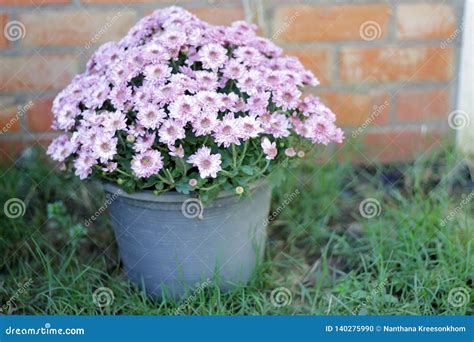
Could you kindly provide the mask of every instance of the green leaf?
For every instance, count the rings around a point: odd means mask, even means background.
[[[188,195],[192,190],[192,187],[186,182],[179,182],[181,183],[176,183],[175,188],[177,192]]]
[[[245,165],[241,167],[242,172],[250,176],[252,176],[254,174],[254,170],[251,166],[247,165]]]
[[[269,174],[267,178],[269,183],[274,187],[277,187],[281,185],[285,179],[285,175],[284,168],[277,168]]]

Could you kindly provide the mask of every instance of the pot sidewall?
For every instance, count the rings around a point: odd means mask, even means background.
[[[127,194],[116,185],[107,184],[103,187],[108,194],[111,219],[126,274],[135,283],[145,288],[146,292],[152,296],[160,298],[170,296],[176,299],[207,286],[216,285],[225,292],[236,286],[247,283],[258,261],[263,255],[270,207],[271,189],[267,182],[262,182],[253,187],[249,195],[240,197],[226,193],[221,194],[213,203],[203,205],[198,199],[175,193],[168,193],[158,196],[150,196],[149,192],[142,191],[135,194]]]

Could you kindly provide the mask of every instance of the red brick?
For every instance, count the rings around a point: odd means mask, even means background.
[[[0,13],[0,27],[1,31],[0,40],[0,48],[6,48],[8,47],[10,42],[9,41],[6,37],[4,33],[5,25],[7,24],[8,20],[8,14],[4,13]]]
[[[0,113],[0,135],[17,132],[20,130],[20,122],[21,118],[19,113],[16,107],[10,107],[6,108],[1,108]]]
[[[326,103],[337,116],[337,124],[341,126],[358,126],[365,123],[369,126],[387,124],[389,120],[390,100],[388,93],[375,92],[362,94],[351,92],[343,93],[329,92],[320,94],[321,99]]]
[[[397,34],[400,39],[426,39],[447,38],[451,36],[456,29],[456,16],[452,7],[444,4],[402,4],[397,7]]]
[[[66,4],[70,2],[69,0],[0,0],[0,5],[3,6],[34,6],[36,7],[45,5],[62,4]]]
[[[77,59],[78,56],[58,54],[45,54],[41,55],[37,54],[36,55],[19,57],[0,57],[0,91],[33,90],[59,90],[65,87],[78,72]]]
[[[24,148],[24,144],[21,140],[15,139],[17,140],[0,140],[0,161],[2,164],[4,163],[8,164],[14,162],[15,159]]]
[[[135,11],[131,10],[116,9],[118,10],[102,11],[97,10],[91,11],[82,10],[80,11],[42,11],[40,16],[38,13],[27,13],[19,15],[19,20],[27,27],[27,33],[25,37],[21,42],[23,46],[71,46],[100,44],[112,40],[117,40],[126,34],[132,25],[136,23],[137,17]]]
[[[364,39],[364,28],[367,28],[367,37],[381,39],[386,37],[387,33],[391,10],[389,6],[384,4],[348,5],[324,6],[294,6],[277,8],[274,16],[272,36],[275,40],[282,42],[338,41],[345,40],[360,40]],[[374,31],[370,32],[370,28],[374,28]]]
[[[124,4],[124,5],[128,4],[151,3],[155,4],[159,4],[162,6],[168,5],[172,5],[176,4],[177,1],[169,0],[81,0],[82,3],[89,4]],[[193,0],[180,0],[179,2],[181,3],[185,2],[190,2]],[[155,10],[154,8],[150,13]]]
[[[200,19],[215,25],[228,25],[235,21],[244,20],[245,16],[244,11],[242,7],[224,7],[211,6],[203,8],[189,8],[188,10],[195,15],[200,18]]]
[[[412,161],[424,153],[432,149],[439,148],[441,145],[442,134],[438,131],[433,131],[423,132],[419,130],[401,128],[397,131],[369,133],[362,138],[363,146],[352,149],[350,155],[353,161],[357,163],[366,163],[379,162],[384,163]],[[338,154],[339,159],[343,158],[342,153]]]
[[[384,48],[346,48],[341,51],[340,58],[341,62],[340,67],[340,78],[345,81],[349,82],[376,81],[446,81],[452,79],[454,66],[453,51],[451,47],[446,49],[431,47],[406,47],[402,48],[394,47],[388,47]]]
[[[327,85],[331,83],[331,78],[332,66],[330,52],[329,50],[323,49],[305,48],[307,49],[289,49],[285,51],[286,54],[294,56],[300,59],[306,68],[312,71],[322,84],[320,85]]]
[[[53,120],[53,115],[51,111],[52,103],[54,98],[49,98],[47,99],[41,99],[34,101],[33,105],[27,114],[28,128],[30,132],[46,132],[53,131],[50,127]]]
[[[425,91],[421,90],[409,91],[403,91],[398,94],[397,99],[397,119],[406,122],[426,122],[443,120],[447,118],[449,111],[449,94],[447,90],[443,89],[438,89],[436,90],[429,90]]]

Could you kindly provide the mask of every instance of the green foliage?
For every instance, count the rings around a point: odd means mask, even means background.
[[[18,289],[18,284],[32,278],[34,286],[28,287],[5,314],[92,315],[96,314],[175,315],[178,309],[182,315],[285,315],[289,314],[334,315],[362,314],[377,315],[474,315],[472,301],[474,216],[471,205],[463,207],[454,218],[441,225],[441,221],[460,204],[463,195],[473,191],[464,171],[454,168],[459,162],[448,153],[436,153],[413,164],[388,167],[355,168],[347,164],[328,163],[316,166],[313,156],[308,156],[307,161],[294,170],[279,164],[273,171],[283,170],[284,181],[274,190],[271,221],[266,252],[250,283],[226,294],[220,293],[216,286],[210,285],[192,297],[187,305],[169,300],[153,301],[127,280],[123,272],[115,240],[106,214],[101,215],[87,227],[83,224],[102,204],[101,192],[91,183],[64,178],[35,160],[27,165],[7,167],[2,170],[0,199],[2,204],[11,197],[22,198],[26,204],[25,215],[14,220],[1,216],[0,235],[2,262],[0,266],[0,304],[5,303]],[[380,215],[369,219],[360,216],[359,203],[369,197],[378,199],[381,206]],[[99,308],[93,302],[92,294],[98,287],[109,287],[116,298],[110,306]],[[271,300],[272,291],[281,287],[288,288],[292,299],[286,306],[276,307]],[[451,290],[462,287],[470,296],[464,304],[457,306],[449,301]],[[397,171],[402,178],[393,182],[386,181]],[[207,196],[213,197],[210,188]]]

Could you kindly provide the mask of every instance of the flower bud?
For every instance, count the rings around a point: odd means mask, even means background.
[[[289,157],[294,157],[296,154],[296,150],[295,152],[294,148],[290,147],[290,148],[285,149],[285,155]]]
[[[188,183],[191,187],[195,187],[197,184],[198,183],[196,179],[192,178],[194,179],[190,179]]]
[[[136,142],[135,141],[135,137],[133,135],[129,134],[126,138],[127,142],[132,143]]]
[[[236,194],[240,195],[244,193],[244,188],[241,186],[239,186],[235,188],[235,190]]]

